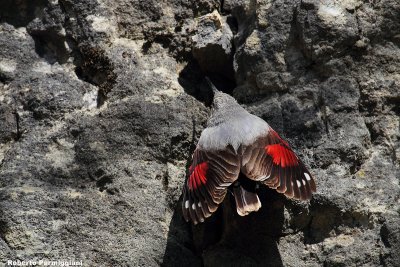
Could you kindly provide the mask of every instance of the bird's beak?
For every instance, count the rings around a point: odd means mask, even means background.
[[[205,77],[205,81],[206,80],[208,84],[211,88],[214,94],[214,95],[219,92],[220,92],[211,81],[208,77]]]

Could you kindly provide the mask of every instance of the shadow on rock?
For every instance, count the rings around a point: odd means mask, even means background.
[[[242,217],[237,214],[233,196],[229,193],[220,207],[217,212],[204,223],[190,227],[182,218],[180,206],[176,209],[170,224],[167,245],[164,257],[163,266],[250,266],[283,266],[278,246],[279,239],[282,234],[284,215],[284,197],[270,189],[262,188],[258,194],[262,203],[262,207],[259,211],[246,216]]]
[[[221,91],[232,95],[233,90],[236,86],[233,76],[229,77],[223,76],[217,73],[209,72],[203,72],[200,67],[196,60],[192,59],[188,63],[179,74],[178,82],[183,88],[186,93],[194,97],[201,102],[203,102],[206,106],[210,106],[213,99],[213,95],[212,90],[208,84],[205,79],[206,76],[210,78],[214,85]]]
[[[181,211],[180,200],[174,212],[169,226],[167,242],[166,249],[163,258],[163,262],[160,266],[202,266],[202,261],[200,255],[196,255],[195,248],[193,242],[192,236],[192,232],[189,224],[184,221],[183,216]]]

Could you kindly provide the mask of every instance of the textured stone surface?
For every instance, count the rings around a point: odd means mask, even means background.
[[[216,9],[213,13],[205,15],[199,18],[196,26],[197,30],[195,35],[192,37],[193,45],[193,55],[203,72],[207,72],[216,73],[228,77],[232,77],[233,73],[232,62],[232,50],[233,34],[227,21],[227,19],[220,16]]]
[[[396,1],[288,1],[203,0],[199,1],[94,1],[37,1],[3,1],[0,16],[0,263],[10,259],[80,259],[87,266],[400,266],[400,32],[400,4]],[[211,94],[203,78],[209,75],[218,88],[232,94],[251,112],[265,119],[288,140],[310,168],[317,181],[318,191],[309,203],[291,201],[269,189],[261,189],[263,208],[258,212],[242,218],[235,214],[229,194],[217,213],[204,224],[194,227],[183,222],[179,199],[191,154],[207,118]]]

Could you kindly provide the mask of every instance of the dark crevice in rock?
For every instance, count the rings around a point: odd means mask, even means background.
[[[381,135],[376,130],[373,121],[368,120],[364,122],[366,123],[365,124],[367,129],[368,130],[371,142],[374,143]]]
[[[5,74],[6,73],[0,72],[0,82],[2,85],[6,85],[10,83],[12,80],[13,79]]]
[[[146,41],[142,47],[143,54],[150,53],[154,43],[160,44],[163,48],[168,49],[169,54],[174,57],[177,61],[183,62],[187,62],[186,67],[179,73],[179,82],[186,92],[207,105],[211,105],[212,97],[211,90],[208,89],[202,81],[205,76],[209,76],[221,91],[231,94],[236,85],[233,68],[233,53],[227,55],[220,44],[211,45],[203,49],[200,54],[193,50],[183,49],[186,47],[193,47],[192,40],[193,32],[181,32],[185,17],[175,16],[178,26],[175,27],[175,34],[168,32],[157,30],[148,31],[143,33]],[[214,61],[219,64],[227,59],[227,63],[220,67],[212,69],[204,69],[200,63],[202,57],[205,60],[212,60],[216,58],[222,59]],[[228,15],[226,22],[232,32],[237,32],[238,23],[234,17]],[[195,14],[197,10],[204,10],[200,13],[205,14],[213,11],[205,6],[203,7],[199,6],[194,9]],[[216,64],[205,64],[211,67]]]
[[[161,183],[162,181],[162,186],[165,191],[168,191],[169,185],[169,180],[168,175],[169,177],[168,170],[167,168],[166,170],[162,175],[158,175],[160,176]]]
[[[310,29],[311,25],[309,19],[310,17],[309,12],[315,8],[313,4],[309,9],[308,6],[301,4],[299,9],[304,9],[306,13],[300,16],[298,8],[294,8],[293,13],[293,19],[291,23],[291,30],[290,34],[294,34],[297,38],[297,42],[295,43],[300,49],[302,53],[307,60],[314,61],[312,54],[312,48],[315,40],[311,39],[309,44],[306,43],[306,31]]]
[[[390,110],[398,116],[400,116],[400,93],[398,96],[388,97],[386,99],[387,106],[388,106]]]
[[[91,180],[95,182],[96,186],[100,192],[106,191],[108,194],[113,195],[119,193],[119,189],[113,186],[114,180],[115,179],[112,175],[108,174],[101,168],[98,169],[98,170],[94,172],[88,171],[88,175]]]
[[[18,141],[21,137],[22,135],[20,123],[20,116],[18,112],[16,111],[14,111],[16,126],[16,132],[14,138],[15,141]]]
[[[102,106],[107,99],[107,96],[114,86],[116,82],[117,76],[114,71],[114,66],[111,60],[105,55],[105,51],[98,47],[93,47],[89,45],[83,45],[79,47],[80,57],[77,57],[75,61],[76,69],[76,73],[79,78],[94,85],[98,87],[97,105],[98,107]]]
[[[236,84],[233,79],[228,79],[217,74],[211,73],[206,73],[206,75],[205,76],[210,78],[210,79],[217,88],[219,90],[225,93],[232,95],[233,90],[236,86]]]
[[[328,137],[332,136],[330,135],[329,124],[329,120],[327,112],[327,107],[324,105],[322,105],[321,110],[321,118],[324,124],[325,132]]]
[[[236,84],[235,81],[235,74],[233,66],[233,58],[235,49],[233,39],[234,32],[237,32],[237,19],[230,15],[224,17],[215,11],[199,18],[198,21],[194,36],[192,38],[192,56],[190,60],[195,60],[199,69],[201,70],[200,75],[208,76],[220,90],[231,95]]]
[[[213,97],[212,89],[210,88],[205,80],[205,76],[209,77],[218,89],[219,90],[232,95],[233,90],[236,85],[234,80],[226,78],[220,75],[213,73],[204,73],[200,68],[196,60],[192,59],[187,63],[184,69],[180,72],[178,80],[180,84],[184,89],[187,94],[194,96],[198,100],[202,102],[207,106],[211,105]]]
[[[389,237],[391,233],[390,233],[388,228],[387,228],[385,224],[381,227],[380,232],[380,234],[382,242],[385,246],[386,247],[390,248],[391,246],[390,242],[389,241]]]
[[[114,178],[108,175],[105,175],[101,177],[96,181],[96,185],[102,193],[105,190],[107,190],[109,185],[113,183]]]
[[[148,34],[148,37],[146,33],[145,34],[144,40],[146,40],[142,47],[142,51],[144,54],[148,54],[150,49],[154,43],[160,44],[164,49],[169,49],[169,53],[173,55],[174,55],[174,51],[175,47],[174,48],[171,44],[173,41],[174,35],[171,33],[159,33],[155,35],[154,35],[153,31]],[[178,58],[180,57],[179,55]]]
[[[66,63],[70,55],[71,49],[69,46],[71,44],[65,28],[67,15],[60,4],[47,3],[43,8],[41,17],[36,18],[27,25],[27,31],[32,37],[35,43],[35,50],[38,55],[43,58],[51,64],[57,62],[61,64]]]
[[[37,54],[51,64],[57,62],[61,64],[66,63],[69,57],[69,51],[65,46],[66,40],[64,36],[60,36],[57,32],[47,32],[47,31],[43,33],[35,31],[29,31],[30,34],[35,42],[35,49]]]
[[[363,34],[362,28],[360,24],[360,20],[358,12],[358,8],[354,8],[356,9],[352,11],[355,11],[353,12],[355,15],[357,25],[358,33],[360,37],[360,39],[362,38]]]
[[[29,22],[30,22],[34,19],[43,15],[43,9],[47,4],[47,0],[37,0],[33,1],[27,0],[18,1],[12,0],[2,0],[1,4],[0,13],[0,23],[3,22],[9,23],[15,27],[23,27],[27,26]]]
[[[356,161],[350,166],[349,171],[351,175],[353,175],[357,173],[359,171],[361,167],[364,162],[362,161]]]
[[[298,12],[297,8],[293,8],[293,16],[292,20],[290,24],[290,29],[287,47],[286,46],[285,53],[285,59],[287,66],[288,70],[294,78],[293,81],[298,81],[299,77],[303,76],[307,72],[312,71],[315,64],[315,62],[311,60],[311,56],[304,42],[302,35],[304,35],[302,25],[299,23]],[[304,18],[307,19],[307,16]]]
[[[165,202],[167,203],[168,207],[170,210],[174,210],[176,207],[176,199],[174,199],[174,191],[173,193],[170,187],[170,185],[168,167],[166,163],[163,172],[156,175],[155,179],[160,181],[163,189],[165,193]]]
[[[20,128],[20,118],[18,113],[15,108],[10,107],[6,106],[0,106],[0,144],[14,141],[18,141],[21,137],[22,136],[22,132]]]
[[[224,8],[224,4],[225,0],[220,0],[220,5],[219,12],[222,14],[224,14],[225,10]]]
[[[230,14],[228,14],[227,17],[227,23],[229,26],[233,34],[236,35],[238,31],[238,26],[239,28],[238,22],[236,18]],[[235,45],[233,42],[233,51],[235,51]]]

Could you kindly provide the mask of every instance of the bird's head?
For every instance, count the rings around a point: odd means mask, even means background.
[[[213,92],[214,96],[213,95],[212,110],[214,112],[220,110],[225,110],[232,106],[238,105],[237,101],[231,96],[218,90],[208,77],[206,77],[206,80]]]
[[[247,113],[237,102],[235,98],[225,93],[218,90],[207,77],[206,79],[212,89],[214,94],[211,111],[211,115],[208,121],[208,126],[215,126],[227,121],[234,119],[244,113]]]
[[[212,105],[212,109],[215,113],[215,111],[224,110],[228,110],[233,107],[238,105],[237,101],[231,96],[227,94],[220,91],[216,91],[218,92],[214,92],[214,96]]]

